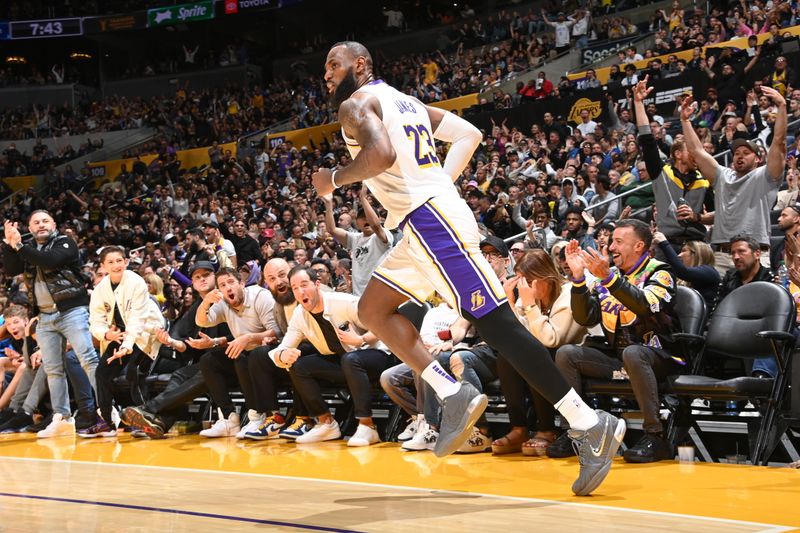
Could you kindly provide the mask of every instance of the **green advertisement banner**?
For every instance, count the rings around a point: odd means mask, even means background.
[[[187,22],[214,19],[214,4],[213,0],[201,0],[196,2],[150,9],[148,11],[148,27],[155,27],[171,25]]]

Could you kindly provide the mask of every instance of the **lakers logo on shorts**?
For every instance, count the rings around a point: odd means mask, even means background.
[[[475,311],[483,307],[486,303],[486,298],[482,295],[481,290],[475,290],[471,295],[471,302],[472,306],[471,311]]]

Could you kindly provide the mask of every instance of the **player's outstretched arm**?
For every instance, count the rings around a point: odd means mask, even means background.
[[[331,170],[322,168],[312,176],[314,186],[320,196],[332,193],[336,187],[359,182],[376,176],[393,165],[397,156],[382,122],[380,104],[373,95],[355,94],[339,106],[339,119],[347,135],[357,141],[361,149],[351,164],[346,167],[336,170],[333,177]]]
[[[451,112],[426,105],[430,120],[434,138],[443,141],[452,143],[447,155],[443,168],[453,182],[459,177],[469,162],[475,150],[482,140],[482,133],[471,123]]]

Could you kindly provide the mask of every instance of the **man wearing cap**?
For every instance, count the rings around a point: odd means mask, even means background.
[[[671,161],[665,164],[662,162],[658,145],[652,132],[644,105],[644,100],[652,90],[646,79],[636,85],[633,91],[635,113],[639,130],[639,142],[644,160],[644,167],[648,176],[652,180],[657,210],[656,222],[660,231],[678,252],[686,241],[705,239],[706,232],[702,217],[706,193],[711,184],[698,173],[692,152],[684,141],[674,141],[670,150]]]
[[[570,31],[575,22],[574,20],[568,20],[565,16],[563,12],[559,12],[557,16],[556,22],[551,22],[546,11],[542,8],[542,18],[545,23],[554,28],[555,34],[555,42],[556,52],[560,54],[567,51],[570,46]]]
[[[509,248],[503,239],[493,235],[489,235],[482,240],[480,244],[480,250],[482,254],[487,260],[495,273],[502,282],[508,277],[513,275],[513,269],[511,265]]]
[[[777,110],[773,139],[766,156],[766,164],[760,166],[759,148],[752,142],[742,138],[736,138],[732,144],[733,168],[724,168],[713,157],[703,150],[702,145],[690,122],[691,115],[696,107],[689,96],[684,102],[681,111],[681,122],[688,149],[692,152],[700,172],[715,188],[715,214],[711,243],[714,248],[718,271],[724,272],[721,267],[730,267],[731,238],[739,234],[750,235],[764,252],[769,251],[770,211],[777,197],[777,190],[783,180],[786,161],[786,151],[787,111],[785,98],[773,88],[762,86],[762,93],[771,99]],[[761,262],[769,267],[769,254],[761,253]]]
[[[222,352],[233,338],[227,324],[223,322],[207,328],[198,327],[195,320],[197,309],[205,296],[215,288],[214,267],[209,261],[197,261],[190,270],[191,286],[197,296],[191,306],[177,319],[168,332],[162,328],[157,334],[158,339],[163,345],[174,350],[175,356],[185,365],[173,372],[164,391],[142,405],[127,407],[122,414],[122,418],[128,425],[140,429],[151,438],[160,439],[171,426],[183,406],[207,391],[205,380],[200,370],[199,359],[205,352],[216,350]]]
[[[232,242],[224,238],[220,231],[220,225],[214,220],[208,220],[203,225],[206,238],[209,245],[212,246],[217,257],[220,267],[230,266],[236,269],[237,263],[236,250]]]

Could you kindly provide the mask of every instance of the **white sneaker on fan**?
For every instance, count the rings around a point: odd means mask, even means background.
[[[224,418],[221,409],[218,409],[219,418],[213,426],[200,432],[200,436],[210,438],[214,438],[235,436],[240,430],[240,420],[238,415],[235,411],[231,413],[227,419]]]
[[[341,438],[341,432],[338,423],[335,419],[332,419],[330,423],[326,424],[318,423],[307,433],[296,438],[295,442],[299,444],[320,442],[324,441],[333,440]]]
[[[75,425],[75,420],[71,417],[65,420],[62,414],[55,413],[50,424],[48,424],[46,428],[36,433],[38,438],[46,438],[64,436],[72,436],[76,434]]]
[[[264,421],[266,417],[265,413],[260,413],[252,409],[248,410],[248,423],[239,430],[235,435],[237,439],[244,439],[247,432],[256,432],[260,426]]]
[[[410,440],[416,433],[420,423],[424,423],[424,415],[420,414],[412,417],[409,423],[403,431],[398,435],[397,440],[400,442],[404,442]]]
[[[369,445],[381,442],[378,432],[375,428],[362,424],[358,424],[358,427],[355,433],[347,442],[347,446],[356,447],[369,446]]]

